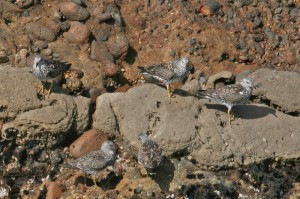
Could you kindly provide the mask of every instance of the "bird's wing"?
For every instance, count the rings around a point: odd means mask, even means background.
[[[233,84],[231,85],[227,85],[221,88],[217,89],[213,89],[204,91],[200,91],[199,96],[202,97],[200,96],[210,99],[220,101],[225,101],[229,100],[234,103],[234,102],[239,100],[241,97],[241,93],[240,93],[243,89],[244,88],[240,85]]]
[[[71,64],[70,63],[62,62],[54,60],[45,60],[46,66],[47,64],[48,72],[48,76],[54,78],[66,71],[71,67]]]
[[[108,165],[109,161],[109,159],[101,152],[97,151],[93,151],[75,160],[69,162],[70,165],[78,168],[84,170],[88,168],[88,170],[99,170],[103,169]]]
[[[154,77],[159,78],[157,79],[162,79],[167,81],[172,79],[176,74],[170,67],[170,63],[163,63],[161,64],[156,64],[150,65],[146,68],[138,67],[141,69],[142,73],[147,73]]]

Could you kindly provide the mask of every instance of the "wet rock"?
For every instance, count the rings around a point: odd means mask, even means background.
[[[48,187],[47,190],[46,199],[53,199],[60,198],[62,194],[65,190],[65,186],[64,188],[60,183],[56,182],[51,182]]]
[[[228,83],[228,82],[232,82],[234,79],[234,75],[229,71],[223,71],[221,72],[216,74],[209,77],[207,81],[206,87],[209,88],[214,88],[214,85],[218,82],[222,81]]]
[[[267,69],[259,69],[254,72],[249,76],[253,78],[255,84],[261,84],[262,86],[258,88],[253,91],[253,95],[258,96],[262,101],[266,100],[271,102],[270,103],[278,106],[286,112],[288,113],[291,112],[300,112],[300,95],[298,86],[296,86],[300,84],[300,77],[299,73],[295,72],[282,71],[278,71]]]
[[[0,119],[10,121],[3,125],[2,132],[2,137],[6,139],[16,139],[16,141],[19,145],[28,144],[38,144],[42,147],[51,147],[64,141],[65,137],[71,129],[80,132],[84,131],[89,124],[90,99],[82,97],[73,97],[62,94],[56,94],[57,90],[55,88],[48,100],[42,101],[37,97],[37,88],[42,84],[34,75],[30,73],[28,68],[22,68],[0,67],[0,77],[3,81],[0,86],[0,107],[2,107],[2,111],[0,113]],[[14,87],[14,89],[9,88]]]
[[[71,43],[82,43],[86,42],[90,34],[90,32],[87,26],[79,22],[75,22],[75,21],[70,23],[71,25],[71,26],[68,32],[64,32],[63,35],[66,40]]]
[[[112,77],[120,73],[121,71],[121,67],[118,65],[110,61],[104,61],[106,62],[102,62],[101,67],[103,68],[104,72],[108,77]]]
[[[59,8],[59,12],[60,11],[62,15],[66,17],[66,19],[76,21],[83,21],[89,18],[90,17],[90,13],[89,12],[86,8],[82,7],[79,5],[73,2],[65,2],[67,3],[62,3]]]
[[[271,157],[282,157],[287,158],[298,157],[300,154],[300,146],[295,139],[299,134],[299,118],[290,116],[275,110],[265,105],[253,104],[233,107],[233,112],[237,117],[230,127],[226,123],[227,119],[226,108],[213,102],[211,103],[207,100],[200,100],[190,96],[177,94],[173,104],[168,103],[165,89],[152,84],[148,84],[130,89],[127,93],[105,93],[98,97],[96,110],[93,116],[94,121],[93,126],[104,130],[110,134],[120,135],[132,145],[138,147],[137,135],[141,132],[150,131],[154,139],[163,149],[167,156],[172,154],[175,157],[181,157],[189,154],[201,165],[213,165],[214,168],[218,167],[229,166],[237,166],[241,164],[250,164]],[[269,141],[266,143],[263,138]],[[214,156],[210,156],[213,151]],[[253,73],[250,77],[254,77]],[[176,114],[179,110],[180,114]]]
[[[94,40],[91,45],[90,59],[92,60],[101,62],[105,61],[109,61],[114,62],[114,58],[112,54],[111,55],[107,48],[104,42],[94,41],[96,40]]]
[[[129,42],[125,34],[121,33],[110,37],[107,43],[107,47],[109,51],[115,58],[124,57],[127,55],[129,47]]]
[[[104,141],[106,141],[108,138],[107,134],[102,131],[99,130],[94,128],[95,129],[88,130],[70,145],[69,150],[71,154],[74,158],[78,158],[89,152],[99,149]]]

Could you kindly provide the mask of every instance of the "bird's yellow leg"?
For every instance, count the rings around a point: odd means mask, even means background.
[[[44,95],[44,89],[45,91],[44,84],[42,81],[42,86],[39,87],[38,93],[43,93]]]
[[[47,97],[49,98],[50,93],[51,93],[54,82],[52,81],[51,80],[51,85],[49,90],[47,92]]]
[[[171,103],[171,94],[172,96],[171,88],[169,84],[167,84],[167,91],[169,103]]]
[[[94,174],[93,177],[94,187],[97,188],[98,186],[97,185],[96,176]]]
[[[228,118],[229,126],[231,126],[231,121],[235,120],[234,119],[234,116],[231,111],[231,109],[228,109]]]
[[[86,174],[84,172],[84,185],[87,186],[86,179]]]

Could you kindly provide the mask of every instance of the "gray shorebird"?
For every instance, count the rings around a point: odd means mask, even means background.
[[[140,133],[138,137],[141,143],[141,146],[138,153],[138,162],[148,171],[146,172],[151,172],[155,170],[157,167],[161,165],[162,159],[162,150],[160,146],[157,143],[150,139],[150,137],[145,133]]]
[[[227,85],[221,88],[217,89],[213,89],[204,91],[200,91],[197,95],[200,97],[206,98],[215,101],[224,105],[228,108],[227,112],[229,125],[231,125],[231,121],[235,119],[231,111],[231,109],[234,105],[243,104],[247,102],[251,96],[252,95],[253,87],[253,80],[250,78],[244,78],[235,84],[229,85]]]
[[[145,68],[139,66],[137,67],[141,70],[141,74],[146,75],[150,75],[150,76],[166,85],[169,102],[170,103],[171,103],[172,91],[170,84],[173,83],[181,81],[186,77],[192,68],[193,66],[187,57],[184,57],[180,59],[172,62],[161,63],[159,64],[153,64],[149,65]]]
[[[30,56],[27,59],[27,65],[31,66],[32,68],[32,72],[36,77],[42,81],[42,85],[38,92],[39,94],[42,90],[43,95],[44,94],[44,90],[46,90],[44,86],[44,82],[51,81],[51,85],[49,90],[47,92],[48,98],[50,94],[53,86],[54,80],[52,80],[65,72],[70,68],[71,64],[63,62],[52,60],[44,59],[41,55],[37,54],[35,54]]]
[[[116,159],[116,148],[113,142],[111,141],[105,141],[102,145],[100,149],[98,150],[93,151],[86,154],[81,157],[74,160],[69,160],[67,164],[63,164],[60,166],[70,168],[79,169],[85,173],[86,173],[93,176],[93,181],[95,186],[97,186],[96,183],[96,174],[107,167],[113,165]]]

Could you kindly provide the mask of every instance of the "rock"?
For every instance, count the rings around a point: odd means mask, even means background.
[[[72,68],[70,69],[64,73],[65,80],[66,79],[71,78],[80,79],[84,76],[84,72],[81,70]]]
[[[37,22],[33,22],[26,25],[25,28],[26,31],[33,40],[36,39],[45,40],[43,41],[51,42],[56,40],[56,36],[51,29],[43,25],[36,23]]]
[[[73,2],[65,2],[60,5],[59,10],[60,11],[62,15],[66,17],[66,19],[76,21],[84,21],[90,17],[90,13],[89,12],[86,8],[82,7],[79,5]]]
[[[1,130],[3,126],[4,122],[0,120],[0,132],[1,134]]]
[[[80,79],[74,78],[70,78],[66,79],[66,87],[68,90],[69,91],[72,93],[80,93],[82,91],[83,85],[82,81]]]
[[[19,52],[21,60],[22,59],[26,59],[28,52],[28,50],[26,49],[21,49]]]
[[[76,140],[70,145],[69,150],[71,154],[74,158],[78,158],[89,152],[99,149],[104,141],[106,141],[108,138],[107,134],[97,129],[92,129],[87,131]]]
[[[42,84],[34,75],[30,73],[28,68],[22,68],[0,67],[0,79],[4,81],[0,84],[0,106],[2,110],[0,113],[0,120],[9,121],[4,124],[2,130],[2,137],[5,139],[16,139],[16,141],[19,145],[34,144],[38,144],[42,147],[52,147],[63,142],[71,129],[80,132],[84,131],[89,124],[90,99],[82,97],[73,97],[63,94],[57,94],[56,87],[47,100],[40,100],[37,96],[37,88]]]
[[[58,35],[60,33],[61,29],[60,24],[52,20],[48,20],[46,23],[47,27],[51,29],[55,35]]]
[[[201,86],[198,80],[194,79],[195,80],[191,80],[191,81],[184,84],[181,88],[181,90],[184,90],[190,93],[194,93],[202,88],[201,87]]]
[[[104,42],[94,41],[96,40],[94,40],[91,45],[90,59],[96,61],[102,62],[105,61],[109,61],[114,62],[114,57],[110,53],[107,48]]]
[[[298,72],[279,71],[267,69],[259,69],[253,73],[249,76],[254,79],[254,84],[261,84],[261,86],[253,91],[253,95],[259,97],[262,101],[269,100],[271,104],[281,107],[282,110],[287,113],[291,112],[292,113],[300,113],[300,94],[298,86],[300,83],[300,76]]]
[[[86,25],[83,24],[79,22],[74,21],[74,22],[69,23],[71,24],[71,26],[68,32],[64,32],[63,35],[66,40],[71,43],[75,43],[77,44],[86,42],[90,34],[90,32]]]
[[[97,97],[101,95],[101,93],[100,89],[99,89],[96,87],[91,87],[93,88],[89,89],[89,97],[91,98],[91,102],[94,103],[96,102],[97,98]]]
[[[235,80],[236,82],[248,77],[250,75],[254,72],[250,70],[243,70],[245,71],[241,71],[238,75],[237,74]]]
[[[214,86],[218,81],[222,81],[228,83],[228,82],[232,82],[234,79],[234,75],[229,71],[223,71],[221,72],[216,74],[209,77],[206,84],[207,88],[214,88]]]
[[[5,63],[9,61],[8,57],[4,51],[0,51],[0,63]]]
[[[53,199],[60,198],[62,194],[65,190],[65,186],[64,188],[60,183],[56,182],[51,182],[48,187],[47,190],[46,199]]]
[[[112,17],[110,13],[103,13],[101,14],[100,14],[99,18],[99,22],[103,22],[108,20],[112,18]]]
[[[34,42],[33,45],[40,50],[48,48],[48,46],[47,42],[39,40],[38,40]]]
[[[212,12],[209,6],[205,5],[201,5],[199,9],[200,13],[201,13],[205,16],[208,16],[212,14]]]
[[[101,67],[102,69],[103,67],[104,72],[108,77],[112,77],[120,73],[121,71],[121,67],[118,65],[110,61],[104,61],[106,62],[102,62]]]
[[[112,135],[120,135],[133,146],[138,147],[138,142],[137,135],[141,132],[151,132],[153,138],[163,149],[167,156],[176,154],[180,157],[184,154],[190,154],[196,161],[200,165],[211,165],[215,168],[220,168],[224,166],[240,166],[240,164],[250,164],[268,158],[282,157],[283,158],[292,158],[299,157],[300,153],[300,147],[296,138],[299,136],[299,126],[300,118],[284,114],[264,105],[253,104],[233,107],[233,112],[236,116],[236,120],[232,124],[230,128],[227,124],[227,120],[226,107],[215,103],[211,103],[207,100],[199,100],[191,96],[177,94],[172,104],[168,103],[165,89],[156,85],[148,84],[130,89],[127,93],[105,93],[98,97],[96,105],[96,110],[93,116],[93,127],[102,129]],[[263,138],[269,141],[266,143]]]
[[[21,1],[17,1],[17,4],[19,8],[23,9],[28,7],[32,5],[33,5],[34,0],[23,0]]]
[[[121,33],[118,34],[110,37],[107,43],[107,47],[109,51],[115,58],[124,57],[127,55],[129,47],[129,42],[125,34]]]

